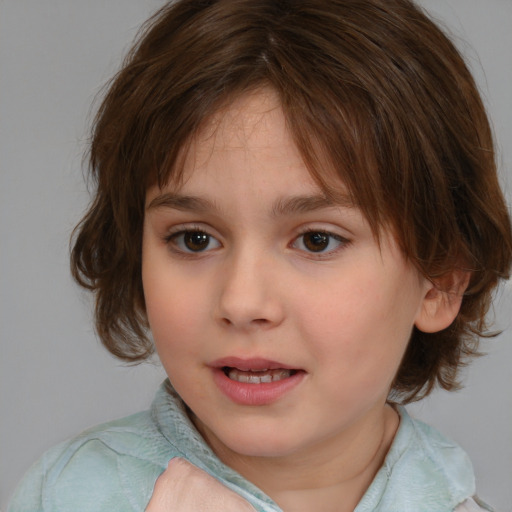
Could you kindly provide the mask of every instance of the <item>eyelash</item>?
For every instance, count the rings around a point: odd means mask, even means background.
[[[220,247],[221,245],[217,238],[209,233],[201,227],[190,226],[185,229],[180,228],[168,234],[164,237],[164,241],[170,248],[173,252],[185,257],[195,257],[200,256]],[[342,236],[325,230],[308,228],[300,232],[289,245],[289,247],[297,249],[311,257],[319,259],[326,258],[340,251],[350,244],[350,241]],[[336,247],[327,251],[323,247],[320,251],[308,250],[303,238],[308,235],[319,235],[327,239],[327,248],[334,240],[337,244]],[[207,245],[204,248],[196,250],[179,246],[178,239],[187,235],[202,236],[206,238]],[[217,243],[216,247],[208,248],[213,240]],[[306,248],[301,248],[297,247],[300,243]],[[184,244],[186,243],[183,239],[180,243]]]
[[[207,245],[204,249],[200,249],[196,251],[180,247],[179,246],[177,241],[179,237],[184,237],[186,234],[203,236],[208,238],[208,246],[212,240],[216,240],[220,247],[220,243],[216,238],[201,227],[190,226],[185,229],[181,228],[177,228],[177,230],[167,234],[164,238],[165,243],[167,244],[172,251],[185,257],[194,257],[210,251]]]
[[[337,242],[337,246],[335,248],[328,250],[313,251],[305,249],[301,249],[310,257],[313,257],[319,259],[327,258],[332,255],[337,253],[345,248],[350,244],[350,240],[338,234],[322,229],[315,229],[307,228],[299,233],[289,246],[294,247],[301,239],[304,245],[304,237],[307,235],[319,235],[328,238],[328,245],[333,241]]]

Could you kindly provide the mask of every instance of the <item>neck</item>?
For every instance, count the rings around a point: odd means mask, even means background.
[[[332,439],[328,439],[295,453],[278,457],[258,457],[241,455],[233,452],[198,426],[210,445],[221,460],[258,487],[274,500],[284,511],[303,512],[316,511],[320,509],[324,512],[336,512],[353,511],[371,483],[382,464],[392,442],[398,426],[399,418],[395,410],[387,405],[352,425],[341,434]]]

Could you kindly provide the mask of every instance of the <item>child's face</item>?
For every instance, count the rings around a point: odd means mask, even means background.
[[[143,280],[148,317],[160,358],[174,387],[195,414],[195,422],[212,445],[239,455],[284,456],[330,445],[379,418],[414,325],[423,308],[428,283],[406,262],[390,234],[383,232],[380,248],[360,211],[349,204],[329,204],[307,170],[285,126],[285,121],[274,94],[265,91],[243,97],[216,119],[220,122],[199,133],[186,159],[183,186],[148,190],[143,243]]]

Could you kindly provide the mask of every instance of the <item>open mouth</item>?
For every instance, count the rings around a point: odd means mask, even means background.
[[[220,391],[236,404],[247,406],[263,406],[272,404],[292,392],[302,381],[307,374],[305,370],[271,359],[255,357],[251,358],[225,357],[212,362],[209,366],[213,369],[213,378]]]
[[[234,367],[225,366],[221,369],[228,378],[234,381],[242,383],[257,384],[270,383],[280,381],[290,377],[296,374],[298,370],[278,368],[277,369],[245,370],[241,370]]]

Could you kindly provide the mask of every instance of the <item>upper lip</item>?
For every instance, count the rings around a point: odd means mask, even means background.
[[[247,371],[251,370],[258,371],[276,369],[282,369],[297,370],[297,368],[280,362],[263,358],[252,358],[226,357],[214,361],[208,365],[211,367],[216,368],[236,368],[243,371]]]

